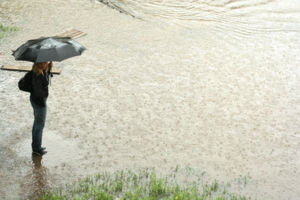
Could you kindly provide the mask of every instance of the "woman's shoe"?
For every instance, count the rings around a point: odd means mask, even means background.
[[[39,150],[37,151],[33,150],[33,153],[37,155],[43,155],[47,153],[48,152],[43,150]]]

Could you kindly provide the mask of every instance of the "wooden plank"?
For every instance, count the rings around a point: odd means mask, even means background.
[[[73,39],[75,39],[81,37],[85,35],[87,35],[87,33],[83,33],[83,32],[73,37]]]
[[[63,37],[67,37],[67,36],[71,37],[72,34],[78,32],[75,30],[69,30],[71,31],[67,31],[57,35],[58,36]]]
[[[72,29],[68,30],[57,35],[55,36],[66,37],[71,37],[73,39],[81,37],[87,34],[88,33],[84,33],[81,31],[79,31],[75,29]]]
[[[73,38],[78,35],[82,33],[83,32],[72,32],[74,33],[70,33],[69,35],[72,39]]]
[[[62,36],[69,32],[76,29],[73,28],[71,28],[67,29],[67,30],[55,35],[56,36]]]
[[[8,65],[4,65],[0,68],[3,70],[19,71],[24,71],[26,72],[31,70],[32,68],[33,67],[23,66],[16,66]],[[52,73],[55,74],[60,74],[61,72],[61,70],[60,69],[56,69],[52,68]]]

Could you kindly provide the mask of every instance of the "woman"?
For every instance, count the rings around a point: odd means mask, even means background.
[[[32,68],[33,74],[33,84],[30,97],[30,101],[33,108],[34,116],[34,121],[32,129],[32,149],[33,153],[39,155],[43,155],[48,152],[45,151],[46,147],[41,147],[42,143],[42,139],[43,131],[45,124],[47,109],[47,105],[46,103],[48,95],[48,87],[50,80],[50,71],[53,66],[53,62],[44,62],[42,63],[37,63],[33,64]]]

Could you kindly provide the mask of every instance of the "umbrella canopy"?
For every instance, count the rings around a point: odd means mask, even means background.
[[[86,48],[74,40],[69,37],[43,37],[41,38],[27,41],[26,43],[22,45],[12,54],[16,60],[20,60],[29,61],[36,63],[54,61],[60,61],[76,56],[81,55]]]

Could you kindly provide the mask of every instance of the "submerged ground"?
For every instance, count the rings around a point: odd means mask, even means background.
[[[0,64],[21,65],[31,66],[28,62],[16,62],[11,55],[11,51],[29,39],[55,35],[73,27],[88,34],[76,40],[89,49],[81,56],[55,64],[56,68],[62,69],[61,75],[57,75],[52,79],[48,104],[47,123],[44,132],[43,146],[47,146],[48,154],[40,158],[32,157],[30,145],[33,117],[28,94],[18,90],[16,83],[25,73],[0,70],[0,162],[0,198],[5,199],[22,199],[38,190],[46,190],[68,182],[75,181],[87,175],[105,171],[114,171],[122,169],[137,170],[147,168],[155,168],[159,173],[166,174],[178,166],[191,168],[200,174],[206,173],[205,180],[235,181],[238,177],[249,177],[249,186],[241,193],[260,199],[297,199],[300,195],[298,188],[300,184],[299,138],[299,69],[299,32],[282,30],[266,32],[254,31],[250,34],[240,34],[239,30],[214,22],[191,28],[162,20],[138,19],[111,9],[103,4],[84,0],[19,1],[15,0],[0,0],[1,24],[19,26],[19,31],[1,41],[0,52]],[[286,13],[285,18],[289,17],[293,20],[291,13]]]

